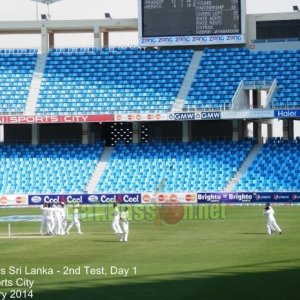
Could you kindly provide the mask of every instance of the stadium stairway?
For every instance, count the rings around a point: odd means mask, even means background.
[[[94,193],[96,187],[107,165],[108,160],[109,160],[114,149],[113,147],[106,147],[103,152],[101,157],[100,160],[96,166],[94,171],[92,175],[90,180],[87,185],[86,190],[89,193]]]
[[[224,191],[226,192],[230,192],[232,191],[236,184],[242,177],[246,171],[255,159],[260,151],[261,151],[262,145],[260,144],[256,144],[252,149],[245,160],[232,179],[225,188]]]
[[[193,55],[192,59],[185,76],[182,85],[180,89],[173,105],[172,112],[181,111],[182,111],[184,104],[185,100],[187,97],[191,87],[201,60],[203,52],[201,51],[195,51]]]
[[[27,115],[31,115],[35,114],[37,103],[40,88],[44,71],[46,63],[47,55],[48,54],[38,54],[36,63],[29,92],[27,100],[24,114]]]

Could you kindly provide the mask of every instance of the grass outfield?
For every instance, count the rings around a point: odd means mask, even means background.
[[[85,235],[77,235],[74,231],[70,236],[40,237],[31,233],[38,233],[40,224],[36,222],[11,222],[13,237],[9,239],[4,237],[7,233],[7,222],[0,222],[0,299],[4,299],[1,293],[9,292],[5,299],[10,299],[12,291],[27,291],[27,298],[23,292],[19,299],[31,299],[30,288],[16,285],[29,284],[28,280],[33,281],[33,299],[53,300],[82,299],[194,299],[256,299],[299,299],[300,289],[299,285],[300,271],[300,207],[275,207],[277,222],[282,228],[283,234],[270,236],[266,234],[265,219],[262,215],[262,207],[255,206],[225,207],[225,218],[214,220],[186,220],[173,225],[158,224],[154,222],[131,222],[130,227],[129,243],[119,242],[113,233],[109,222],[83,222],[82,227]],[[38,209],[0,209],[0,216],[15,214],[39,214]],[[28,274],[34,272],[43,267],[53,270],[53,274],[36,275]],[[117,269],[119,274],[109,274]],[[127,277],[124,270],[128,271]]]

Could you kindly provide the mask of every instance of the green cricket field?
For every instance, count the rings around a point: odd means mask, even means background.
[[[36,300],[119,299],[157,299],[203,299],[207,300],[262,299],[300,299],[300,206],[275,206],[275,217],[284,234],[267,235],[265,219],[262,206],[229,206],[211,207],[207,206],[188,208],[174,214],[167,212],[162,213],[154,207],[131,207],[130,212],[132,217],[128,243],[122,242],[113,233],[111,226],[111,208],[94,207],[81,207],[83,235],[77,234],[74,226],[70,235],[58,236],[40,236],[40,208],[0,208],[0,299],[32,299]]]

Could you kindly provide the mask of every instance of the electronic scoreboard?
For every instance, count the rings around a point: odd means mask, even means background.
[[[245,0],[139,0],[139,42],[141,46],[194,45],[219,44],[245,43]]]

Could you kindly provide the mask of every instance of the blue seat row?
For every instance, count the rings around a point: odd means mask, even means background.
[[[37,145],[4,145],[0,146],[0,193],[22,193],[26,194],[35,193],[83,193],[98,161],[104,148],[103,143],[92,145],[83,145],[71,144],[65,145],[61,144]]]
[[[111,51],[79,48],[73,51],[69,49],[65,51],[50,51],[47,61],[38,101],[37,114],[42,114],[49,109],[54,113],[68,110],[72,111],[75,106],[79,113],[105,113],[109,111],[128,112],[132,110],[142,112],[153,111],[170,111],[180,88],[184,77],[193,54],[192,50],[152,51],[146,51],[138,49],[118,49]],[[61,93],[62,86],[67,92]],[[141,106],[140,99],[145,100]],[[135,64],[130,63],[131,59]]]
[[[251,165],[239,182],[235,186],[236,191],[250,190],[257,191],[294,191],[300,189],[300,176],[298,171],[300,166],[299,158],[300,152],[300,138],[292,141],[286,141],[282,139],[270,139],[263,147],[261,151]]]
[[[197,142],[183,143],[177,142],[122,145],[117,145],[115,151],[108,163],[107,167],[98,184],[96,191],[103,192],[121,192],[153,192],[159,183],[164,178],[168,178],[164,191],[171,192],[179,192],[200,190],[211,191],[219,191],[223,190],[243,161],[253,146],[251,141],[244,141],[242,142]]]
[[[35,66],[37,58],[37,49],[0,49],[0,114],[20,113],[19,114],[25,113],[24,112]]]

